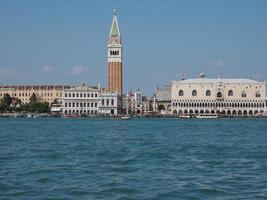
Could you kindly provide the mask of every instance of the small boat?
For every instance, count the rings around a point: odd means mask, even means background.
[[[201,119],[215,119],[219,118],[219,116],[215,114],[200,114],[196,116],[196,118]]]
[[[126,120],[130,120],[132,118],[129,116],[122,116],[121,119]]]
[[[192,116],[190,115],[179,115],[179,118],[186,119],[192,118]]]

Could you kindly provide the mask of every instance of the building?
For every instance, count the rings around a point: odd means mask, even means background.
[[[119,93],[111,93],[103,91],[99,95],[99,105],[98,110],[99,114],[109,115],[113,115],[116,116],[120,113],[121,105],[121,97],[117,94]]]
[[[171,85],[167,85],[167,86],[161,88],[157,88],[155,92],[154,99],[155,97],[153,107],[154,112],[156,112],[160,114],[167,115],[171,114],[172,109],[171,98]]]
[[[192,79],[187,79],[173,82],[171,88],[172,110],[173,114],[186,114],[197,115],[201,113],[212,114],[217,114],[225,116],[252,116],[263,115],[266,111],[266,83],[261,81],[257,81],[249,79],[225,79],[221,78],[215,79],[205,78],[205,74],[201,74],[200,78]]]
[[[114,9],[113,14],[113,19],[109,35],[108,46],[108,89],[110,93],[116,93],[116,92],[122,97],[123,92],[122,73],[122,43],[119,26],[116,13]]]
[[[118,93],[109,93],[99,86],[97,87],[85,85],[83,82],[80,86],[76,86],[63,90],[62,95],[62,103],[61,107],[55,106],[52,111],[58,112],[60,108],[61,114],[72,115],[84,115],[88,116],[95,115],[112,115],[117,116],[120,111],[120,101]]]
[[[123,109],[127,112],[125,112],[126,114],[135,115],[148,115],[152,114],[153,108],[153,98],[148,97],[144,96],[141,90],[139,89],[134,92],[129,92],[124,96],[123,97]]]
[[[87,86],[83,82],[81,86],[76,86],[66,89],[63,90],[62,95],[62,112],[63,114],[72,115],[95,115],[98,113],[99,99],[100,87],[95,87]]]
[[[48,102],[50,106],[53,102],[59,101],[61,104],[60,100],[62,96],[62,92],[64,88],[65,89],[70,88],[70,86],[62,85],[23,85],[25,86],[19,85],[1,85],[0,88],[0,99],[4,97],[4,94],[8,94],[12,97],[17,98],[21,100],[22,104],[25,104],[30,102],[30,98],[33,94],[34,93],[39,101],[44,102]]]

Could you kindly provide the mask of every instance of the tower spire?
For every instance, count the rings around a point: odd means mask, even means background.
[[[113,9],[113,16],[112,25],[111,27],[109,36],[112,37],[120,37],[120,30],[119,28],[117,16],[116,9]]]

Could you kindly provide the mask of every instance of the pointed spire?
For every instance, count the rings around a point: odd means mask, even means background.
[[[111,27],[109,36],[112,37],[120,37],[120,33],[117,17],[116,11],[117,10],[113,9],[113,18],[112,25]]]

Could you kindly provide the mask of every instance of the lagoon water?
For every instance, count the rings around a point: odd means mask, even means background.
[[[11,200],[23,199],[27,200],[36,199],[60,199],[64,200],[75,199],[83,200],[106,199],[244,199],[267,199],[267,119],[227,119],[205,120],[153,119],[114,120],[92,119],[25,119],[2,119],[0,121],[0,199]]]

